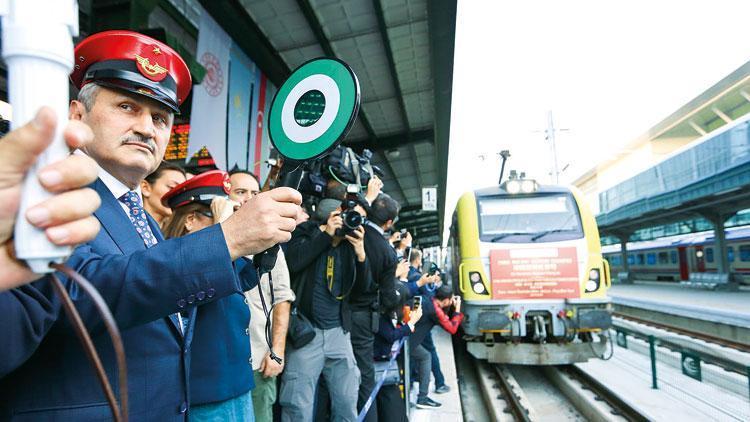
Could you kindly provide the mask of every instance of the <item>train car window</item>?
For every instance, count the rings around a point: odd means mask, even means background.
[[[649,253],[646,255],[646,259],[647,265],[655,265],[656,263],[656,254],[654,253]]]
[[[677,251],[670,251],[670,260],[672,264],[676,264],[678,260],[678,256]]]
[[[611,264],[613,266],[620,266],[622,263],[621,257],[616,255],[615,255],[608,257],[608,260]]]
[[[644,260],[644,255],[643,253],[639,253],[638,255],[637,253],[637,260],[636,258],[637,265],[644,265],[645,259]]]
[[[658,255],[658,262],[660,265],[663,264],[669,264],[669,256],[667,252],[666,251],[664,252],[659,252]]]
[[[583,238],[583,231],[577,204],[572,195],[565,193],[554,194],[522,195],[515,196],[509,195],[478,198],[478,206],[480,221],[480,239],[485,242],[524,243],[532,242],[540,243]]]
[[[628,264],[630,265],[634,265],[635,263],[635,255],[633,254],[628,254]]]
[[[739,248],[740,261],[746,262],[750,261],[750,245],[740,245]]]
[[[728,262],[734,262],[735,257],[734,256],[734,249],[732,246],[728,246],[730,247],[727,247],[727,254]]]
[[[706,260],[709,263],[713,263],[714,261],[714,252],[713,248],[706,248],[705,252]]]

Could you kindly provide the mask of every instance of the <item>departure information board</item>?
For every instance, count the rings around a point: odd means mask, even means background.
[[[165,155],[165,160],[183,160],[187,159],[188,141],[190,130],[190,124],[176,124],[172,126],[172,131]],[[211,160],[211,165],[213,162],[211,156],[206,148],[204,147],[193,156],[198,159],[200,163],[207,163],[207,160]],[[199,164],[203,166],[207,164]]]

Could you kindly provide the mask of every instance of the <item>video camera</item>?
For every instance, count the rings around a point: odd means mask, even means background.
[[[299,185],[299,191],[304,195],[316,198],[337,197],[333,192],[328,192],[332,182],[338,182],[339,185],[347,186],[354,183],[361,189],[365,189],[371,178],[375,175],[382,177],[383,173],[381,169],[371,163],[372,151],[365,149],[361,155],[356,154],[350,147],[338,146],[323,158],[304,163],[301,167],[290,173],[287,177],[298,178],[299,184],[285,184],[289,186]],[[306,202],[318,202],[315,200],[306,198]]]

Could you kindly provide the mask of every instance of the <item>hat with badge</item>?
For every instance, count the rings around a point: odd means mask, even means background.
[[[161,201],[164,206],[174,209],[192,203],[200,203],[209,206],[215,197],[222,197],[227,198],[230,191],[230,181],[228,173],[220,170],[212,170],[195,176],[176,186],[169,191],[162,197]]]
[[[190,72],[185,62],[175,50],[160,41],[136,32],[124,30],[113,30],[94,34],[86,38],[76,46],[74,69],[70,76],[72,83],[79,89],[88,83],[95,82],[99,85],[120,89],[149,97],[167,106],[175,112],[179,114],[179,107],[189,94],[192,84]]]

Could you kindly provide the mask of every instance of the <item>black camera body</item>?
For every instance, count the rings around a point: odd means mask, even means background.
[[[341,212],[340,216],[343,222],[343,227],[336,230],[335,235],[338,236],[345,236],[357,230],[364,223],[364,217],[354,209],[360,202],[359,193],[360,189],[358,185],[354,184],[349,184],[347,187],[347,191],[346,198],[342,201],[341,208]]]

